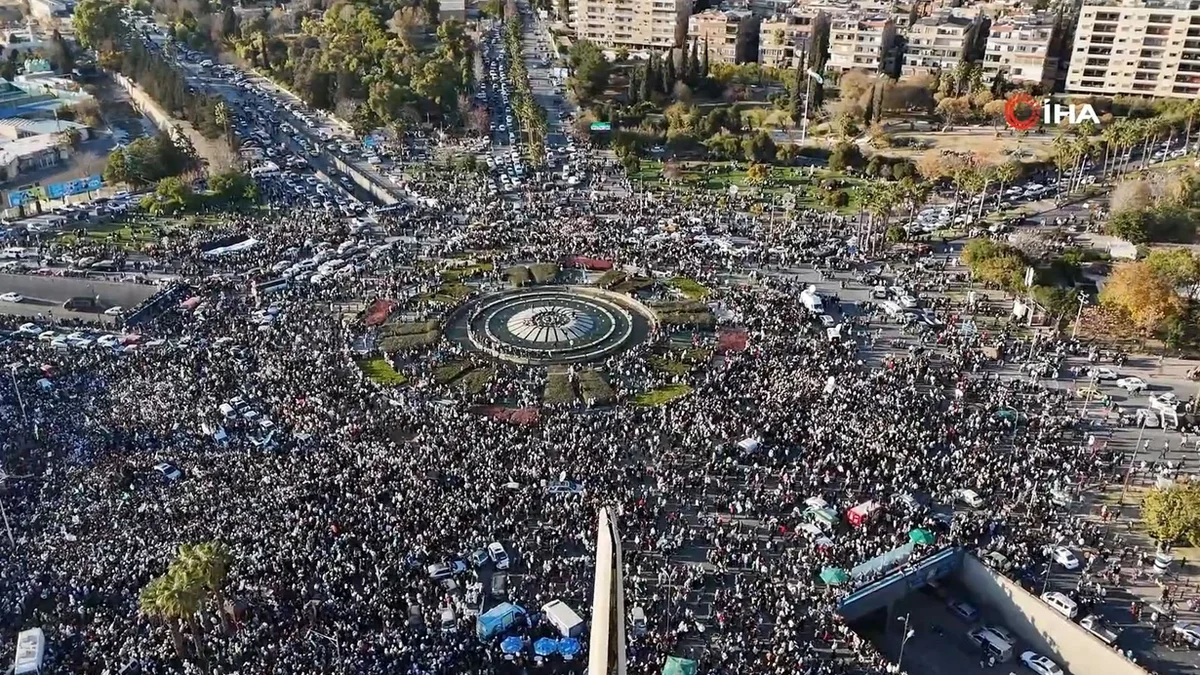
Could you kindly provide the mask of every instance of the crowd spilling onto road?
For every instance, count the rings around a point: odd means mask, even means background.
[[[230,218],[195,241],[181,241],[156,252],[188,300],[94,349],[59,349],[11,319],[3,349],[13,372],[2,395],[5,507],[17,547],[0,565],[0,624],[6,639],[33,625],[45,628],[57,667],[74,672],[164,673],[196,668],[197,656],[177,656],[164,627],[138,612],[137,595],[184,541],[224,540],[235,553],[227,591],[245,609],[232,636],[222,635],[212,611],[201,617],[201,644],[214,672],[503,672],[495,642],[476,640],[471,616],[499,599],[476,585],[495,573],[494,563],[471,554],[499,542],[512,556],[507,599],[530,608],[529,637],[552,633],[536,610],[556,598],[589,617],[594,526],[600,505],[620,513],[630,601],[647,615],[644,630],[630,632],[634,672],[656,673],[667,654],[690,654],[705,672],[890,672],[895,666],[836,616],[838,600],[878,569],[835,587],[819,578],[829,568],[848,570],[907,543],[913,529],[928,529],[938,540],[913,551],[914,560],[946,546],[1001,547],[1019,575],[1043,575],[1053,545],[1078,528],[1061,496],[1115,471],[1114,458],[1083,442],[1062,390],[998,369],[1002,355],[1053,354],[1066,346],[998,334],[966,336],[918,290],[948,282],[938,263],[888,268],[891,278],[944,320],[927,325],[926,347],[877,340],[886,315],[868,303],[839,310],[831,296],[884,273],[859,255],[832,217],[801,213],[782,220],[731,208],[724,217],[690,217],[701,198],[660,195],[641,202],[568,187],[531,186],[514,201],[489,199],[487,182],[474,174],[431,174],[415,204],[369,220],[306,208]],[[693,393],[663,408],[612,407],[584,415],[547,408],[533,427],[476,415],[438,386],[383,391],[364,377],[347,351],[364,329],[354,312],[376,297],[407,299],[437,285],[437,269],[416,259],[498,249],[497,266],[578,255],[628,266],[632,272],[691,276],[709,287],[723,321],[747,330],[748,349],[723,355],[692,378]],[[843,327],[834,339],[816,313],[796,300],[807,284],[790,273],[819,268],[829,316]],[[466,560],[455,591],[428,577],[428,564]],[[616,372],[645,368],[628,354],[606,364]],[[845,513],[871,501],[870,517],[851,527]],[[445,607],[457,612],[453,631],[438,628]],[[552,492],[545,486],[565,479],[583,491]],[[266,281],[288,279],[268,294]]]

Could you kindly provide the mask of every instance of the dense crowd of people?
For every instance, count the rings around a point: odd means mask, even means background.
[[[848,570],[908,543],[910,530],[926,527],[938,541],[915,548],[911,561],[949,545],[1003,551],[1018,576],[1046,568],[1045,546],[1081,528],[1050,496],[1116,470],[1111,457],[1084,443],[1062,391],[999,371],[983,346],[1012,354],[1059,349],[997,333],[967,335],[952,321],[895,350],[875,340],[886,317],[868,304],[848,314],[836,339],[796,300],[804,285],[791,273],[816,267],[832,286],[883,277],[935,291],[957,281],[943,257],[885,269],[859,252],[839,217],[798,211],[755,216],[748,197],[668,191],[631,196],[621,180],[597,164],[592,190],[531,186],[513,199],[495,199],[478,176],[441,171],[413,179],[414,205],[365,228],[355,220],[301,209],[227,218],[225,226],[126,256],[143,271],[177,278],[197,300],[188,312],[173,306],[128,334],[125,348],[55,352],[45,341],[13,338],[1,348],[12,373],[0,387],[0,463],[7,475],[0,494],[16,545],[0,559],[0,654],[7,659],[20,629],[43,627],[54,673],[432,673],[515,672],[493,640],[478,641],[471,616],[488,594],[472,583],[492,574],[489,563],[465,573],[457,591],[430,579],[426,568],[501,542],[513,559],[507,597],[530,610],[530,625],[513,630],[532,637],[553,634],[537,610],[554,598],[590,617],[596,514],[602,505],[618,513],[627,565],[626,606],[644,608],[647,626],[630,634],[630,672],[657,673],[669,653],[694,658],[702,673],[888,673],[897,667],[835,613],[844,595],[878,570],[833,587],[819,578],[829,568]],[[368,332],[360,312],[375,298],[396,299],[409,317],[441,318],[450,308],[423,299],[440,285],[438,259],[488,250],[495,269],[467,282],[473,293],[499,284],[509,265],[586,256],[647,276],[688,276],[707,286],[724,324],[746,330],[747,343],[682,376],[656,372],[646,361],[666,335],[602,363],[623,402],[643,387],[686,379],[693,392],[663,407],[609,406],[588,411],[544,409],[532,425],[474,413],[470,404],[533,405],[544,376],[506,363],[474,399],[420,374],[463,353],[449,339],[393,361],[413,380],[408,387],[380,388],[355,365],[353,348]],[[228,543],[234,555],[225,593],[241,607],[234,633],[221,633],[216,606],[199,615],[195,649],[177,652],[163,624],[139,612],[138,592],[164,569],[181,543],[211,540]],[[372,246],[352,274],[315,285],[300,280],[271,295],[253,291],[278,261],[297,261],[350,239]],[[819,498],[840,513],[869,500],[878,507],[861,525],[814,526],[808,506]],[[251,236],[259,245],[218,256],[203,255],[212,241]],[[456,609],[458,630],[439,629],[443,607]],[[974,490],[986,503],[963,508],[958,490]],[[546,484],[566,479],[583,491],[548,492]],[[163,462],[179,468],[177,481],[153,469]],[[264,443],[262,418],[274,423],[272,443]],[[232,416],[221,407],[239,397],[243,406]],[[698,330],[691,338],[715,345],[713,334]],[[28,318],[4,317],[10,331]]]

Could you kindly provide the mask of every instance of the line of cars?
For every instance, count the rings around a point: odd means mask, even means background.
[[[1017,637],[1007,627],[996,624],[981,624],[979,611],[968,602],[950,593],[936,581],[922,590],[942,600],[950,614],[963,621],[968,627],[966,634],[969,644],[978,649],[982,659],[987,658],[999,663],[1007,663],[1018,655],[1016,651]],[[1026,667],[1037,675],[1065,675],[1064,670],[1048,657],[1027,649],[1019,654],[1019,659]]]
[[[33,322],[26,322],[11,332],[0,333],[0,340],[6,342],[10,340],[34,340],[47,343],[53,348],[65,351],[87,349],[109,349],[116,352],[124,352],[142,348],[141,337],[136,335],[115,334],[92,330],[83,330],[69,331],[52,329]]]

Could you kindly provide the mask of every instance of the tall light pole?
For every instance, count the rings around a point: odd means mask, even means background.
[[[812,82],[815,80],[823,86],[824,82],[824,77],[811,69],[806,69],[806,92],[802,117],[800,146],[803,147],[807,136],[809,102],[811,97]]]
[[[26,410],[15,375],[18,364],[16,363],[9,364],[9,372],[19,405],[25,427],[29,428],[29,422]]]
[[[1078,300],[1079,305],[1076,318],[1073,327],[1071,336],[1072,340],[1076,339],[1077,334],[1081,317],[1081,313],[1083,308],[1086,303],[1086,297],[1080,293]]]
[[[897,617],[897,621],[902,621],[904,625],[904,634],[899,655],[897,662],[897,668],[902,670],[902,664],[905,647],[908,640],[914,635],[915,631],[909,628],[910,618],[910,613],[906,613],[904,617]]]
[[[1136,461],[1137,455],[1141,445],[1146,423],[1147,416],[1143,415],[1140,422],[1138,435],[1133,452],[1131,454],[1130,462],[1123,483],[1122,490],[1119,497],[1118,506],[1123,506],[1123,501],[1127,491],[1130,481],[1134,464]]]

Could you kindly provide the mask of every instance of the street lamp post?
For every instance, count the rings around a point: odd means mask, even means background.
[[[15,375],[18,364],[14,363],[15,364],[10,364],[9,371],[10,376],[17,398],[25,427],[29,428],[29,422],[26,410]]]
[[[1086,303],[1086,297],[1081,294],[1078,299],[1079,307],[1078,305],[1077,315],[1072,330],[1071,336],[1072,340],[1076,339],[1077,334],[1081,317],[1081,313],[1083,308]]]
[[[1139,429],[1139,433],[1130,460],[1118,502],[1118,507],[1123,506],[1123,501],[1127,491],[1131,478],[1134,463],[1136,462],[1137,454],[1141,446],[1147,418],[1143,415],[1140,422]]]
[[[904,626],[904,634],[899,655],[897,662],[897,668],[902,670],[902,664],[905,647],[909,639],[914,635],[915,631],[909,628],[910,620],[910,613],[906,613],[903,617],[897,617],[897,620],[903,622]]]

